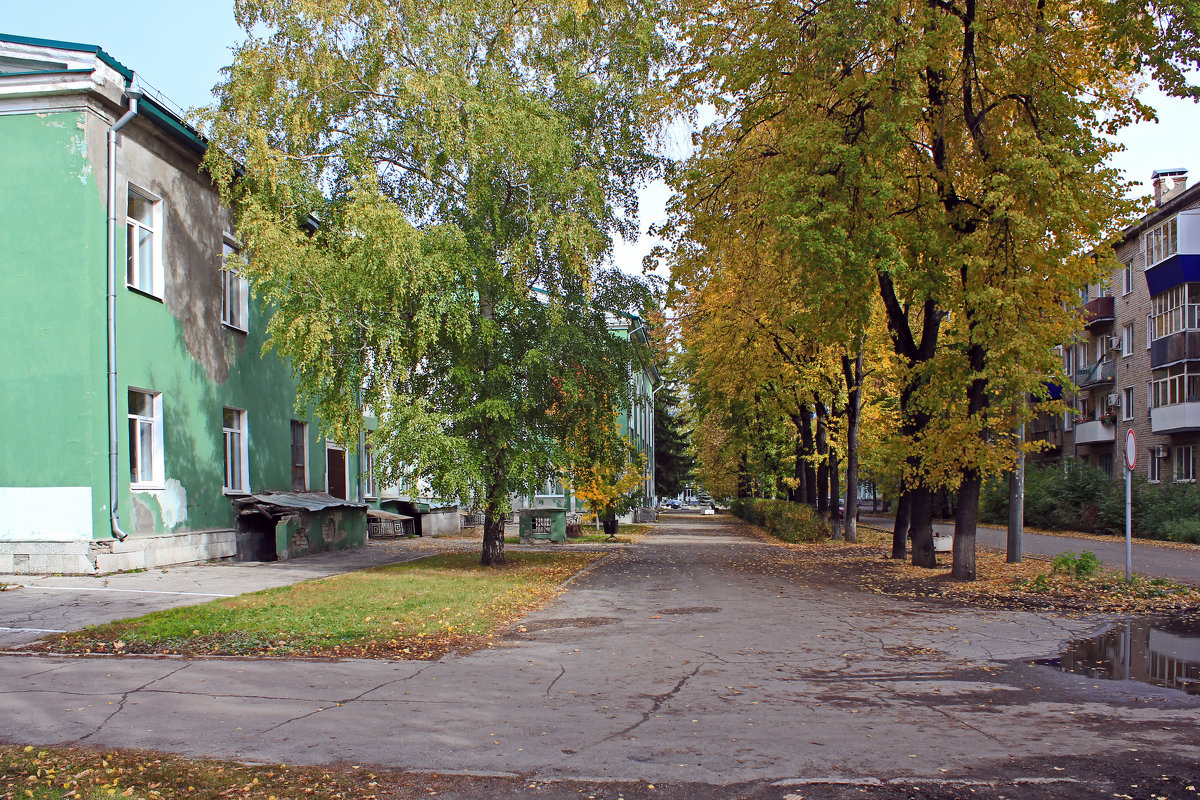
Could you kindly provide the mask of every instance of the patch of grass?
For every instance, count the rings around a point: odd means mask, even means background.
[[[510,553],[503,568],[483,568],[474,553],[448,554],[346,574],[155,613],[42,640],[33,649],[56,652],[151,653],[163,654],[432,659],[451,651],[483,647],[501,626],[552,598],[558,585],[601,554],[557,552],[553,553]]]
[[[252,766],[224,761],[191,759],[156,753],[128,750],[104,752],[82,748],[0,745],[0,791],[7,792],[1,797],[40,800],[84,800],[182,798],[190,800],[270,800],[274,798],[369,799],[426,794],[416,787],[397,796],[395,782],[366,769],[329,769],[280,766]]]

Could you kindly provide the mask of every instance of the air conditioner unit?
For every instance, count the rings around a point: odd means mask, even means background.
[[[1115,334],[1108,337],[1109,348],[1113,350],[1120,350],[1122,346],[1122,341],[1120,335]]]
[[[1108,405],[1113,406],[1119,404],[1119,394],[1115,393],[1108,394],[1106,399]]]
[[[1166,458],[1168,455],[1168,447],[1161,445],[1159,445],[1154,448],[1153,452],[1155,457],[1160,458]]]

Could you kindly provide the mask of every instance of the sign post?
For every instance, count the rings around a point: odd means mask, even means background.
[[[1125,503],[1126,507],[1125,524],[1126,564],[1126,583],[1131,582],[1132,578],[1131,526],[1132,512],[1132,476],[1136,463],[1137,450],[1135,433],[1132,428],[1127,431],[1125,443]]]

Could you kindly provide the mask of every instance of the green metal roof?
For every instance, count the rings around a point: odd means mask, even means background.
[[[143,94],[139,103],[139,114],[146,117],[174,138],[202,155],[207,150],[208,142],[192,127],[172,111],[148,94]],[[128,86],[134,79],[134,72],[119,62],[99,46],[86,44],[0,33],[0,42],[8,42],[27,45],[61,49],[94,54],[124,77]]]
[[[128,81],[132,81],[134,76],[133,71],[118,61],[100,47],[95,45],[32,37],[21,36],[0,32],[0,41],[36,46],[56,48],[81,52],[93,53],[100,59],[118,72]]]

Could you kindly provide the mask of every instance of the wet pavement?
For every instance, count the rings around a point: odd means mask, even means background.
[[[1103,633],[1069,642],[1059,657],[1038,662],[1072,673],[1108,680],[1138,682],[1175,689],[1200,696],[1200,618],[1136,618],[1119,621]]]
[[[1070,619],[1044,613],[968,609],[869,594],[800,577],[787,567],[796,552],[744,537],[729,517],[670,515],[641,544],[612,554],[495,648],[433,662],[195,660],[164,658],[0,656],[0,736],[24,742],[139,747],[268,763],[358,764],[442,775],[466,775],[490,786],[445,796],[514,797],[534,783],[540,796],[645,797],[767,797],[788,800],[842,797],[1111,797],[1153,777],[1159,796],[1179,796],[1200,772],[1200,697],[1152,684],[1105,680],[1036,663],[1110,627],[1107,618]]]

